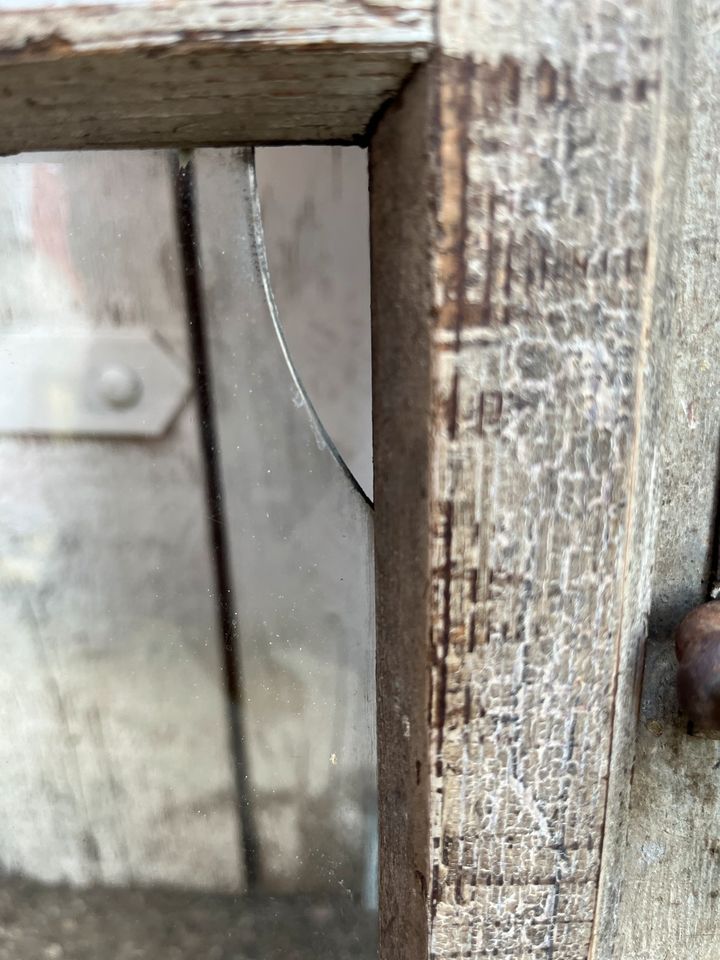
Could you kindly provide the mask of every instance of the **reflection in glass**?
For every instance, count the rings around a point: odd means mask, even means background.
[[[22,157],[0,161],[0,385],[14,383],[15,404],[0,403],[0,865],[0,950],[15,958],[373,957],[376,860],[371,516],[368,505],[336,457],[290,369],[272,310],[249,152],[199,151],[189,165],[169,153],[135,152]]]

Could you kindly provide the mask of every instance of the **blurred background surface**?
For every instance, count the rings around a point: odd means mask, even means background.
[[[178,218],[177,159],[167,151],[28,156],[0,161],[0,374],[6,389],[0,405],[0,872],[0,958],[373,956],[376,861],[371,517],[367,504],[331,453],[294,383],[267,308],[248,157],[225,151],[199,151],[195,161],[192,239],[203,317],[188,307],[188,259]],[[257,174],[272,287],[292,360],[324,426],[365,493],[371,494],[369,269],[366,156],[356,148],[289,147],[257,150]]]

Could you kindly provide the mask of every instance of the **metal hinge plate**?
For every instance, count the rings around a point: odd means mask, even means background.
[[[25,335],[12,333],[0,337],[0,435],[56,435],[124,438],[160,436],[166,431],[186,401],[190,388],[189,375],[154,338],[145,331],[81,331],[70,334],[44,331]]]

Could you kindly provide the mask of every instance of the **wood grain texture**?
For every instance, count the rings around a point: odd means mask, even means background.
[[[671,343],[672,364],[667,379],[667,406],[662,418],[665,468],[652,590],[652,606],[628,822],[622,860],[618,861],[614,883],[619,888],[618,937],[603,944],[596,956],[632,960],[708,960],[717,956],[720,930],[717,905],[720,888],[718,764],[720,749],[716,741],[687,736],[687,720],[679,715],[675,685],[677,666],[671,632],[689,609],[708,598],[711,582],[720,446],[720,381],[716,359],[720,334],[717,319],[718,276],[717,272],[720,170],[713,145],[720,116],[720,77],[718,73],[720,4],[703,0],[691,6],[692,66],[685,79],[691,128],[679,258],[674,271],[679,294]]]
[[[374,111],[398,90],[414,63],[425,58],[431,39],[431,0],[330,0],[230,2],[226,0],[181,0],[171,3],[92,4],[23,10],[19,0],[16,10],[0,10],[0,87],[3,107],[0,119],[0,151],[111,146],[185,146],[207,144],[329,140],[350,141],[361,138]]]
[[[51,883],[136,885],[164,884],[238,892],[243,884],[228,717],[222,673],[195,404],[192,400],[163,437],[150,441],[6,438],[0,439],[0,640],[2,648],[0,679],[0,768],[0,859],[3,873],[18,873]],[[146,152],[25,158],[1,164],[0,263],[2,347],[9,350],[14,332],[142,328],[160,339],[178,364],[190,364],[166,155]]]
[[[436,186],[432,170],[432,73],[423,67],[382,119],[374,135],[370,151],[373,372],[373,422],[377,607],[377,692],[380,857],[380,949],[383,960],[422,958],[427,955],[427,897],[430,877],[428,848],[430,785],[428,730],[429,519],[431,416],[431,357],[433,200]]]
[[[428,245],[433,263],[431,481],[430,648],[416,610],[406,608],[417,656],[424,656],[430,672],[428,947],[431,956],[585,960],[591,947],[604,833],[614,814],[607,785],[616,746],[626,759],[638,701],[635,679],[649,602],[659,449],[658,399],[668,347],[665,290],[673,229],[658,237],[658,223],[667,224],[666,195],[677,173],[665,158],[670,137],[664,58],[675,55],[665,4],[485,3],[471,6],[447,0],[439,4],[440,50],[433,87],[438,121],[429,161],[438,171],[435,223]],[[387,931],[382,956],[403,956],[404,912],[413,912],[416,892],[407,856],[385,852],[385,874],[392,883],[398,860],[405,885],[402,903],[386,901],[382,929]],[[405,769],[393,781],[409,810],[423,809],[409,778],[421,735],[392,758]],[[382,362],[379,390],[401,392],[408,381],[406,354]],[[377,495],[389,517],[408,494],[385,483]],[[380,636],[381,646],[401,643],[405,627],[399,610]],[[377,452],[388,449],[399,426],[376,418]],[[375,299],[377,330],[395,317],[390,294]],[[387,563],[379,568],[379,609],[393,596]],[[398,277],[412,264],[422,237],[394,261]],[[399,682],[401,699],[421,696],[422,684]],[[423,358],[425,328],[419,323],[412,357]],[[387,164],[383,139],[373,164]],[[391,690],[391,678],[379,674],[380,689]]]

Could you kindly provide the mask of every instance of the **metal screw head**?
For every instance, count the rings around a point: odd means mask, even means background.
[[[143,390],[142,380],[135,370],[125,364],[119,363],[103,367],[98,375],[97,386],[99,395],[106,404],[115,409],[127,409],[135,406],[140,400]]]
[[[679,665],[677,683],[679,704],[682,711],[687,714],[695,730],[720,732],[720,601],[712,601],[695,608],[682,620],[675,633],[675,644]]]

